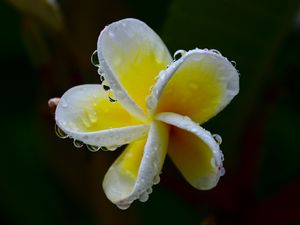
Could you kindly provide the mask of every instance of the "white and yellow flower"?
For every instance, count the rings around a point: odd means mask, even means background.
[[[125,149],[109,169],[104,178],[103,185],[106,196],[120,208],[124,209],[129,207],[134,200],[146,201],[152,190],[152,185],[158,183],[164,160],[167,153],[185,178],[193,187],[203,190],[211,189],[215,186],[224,171],[222,163],[223,155],[214,136],[199,125],[205,122],[223,109],[239,91],[239,75],[233,64],[215,50],[207,50],[195,49],[187,52],[180,50],[176,54],[181,54],[180,58],[174,62],[165,45],[156,33],[144,23],[135,19],[124,19],[109,25],[100,34],[97,46],[97,54],[99,61],[99,74],[104,77],[107,86],[95,85],[83,85],[71,88],[62,97],[57,107],[55,117],[58,127],[70,137],[74,139],[77,146],[82,142],[93,147],[89,149],[97,151],[102,145],[107,150],[113,150],[122,145],[128,144]],[[116,102],[109,101],[107,92],[108,86],[114,95]]]

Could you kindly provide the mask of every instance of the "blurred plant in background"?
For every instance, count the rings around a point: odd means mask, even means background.
[[[134,0],[89,1],[19,0],[0,1],[1,45],[2,102],[1,113],[3,123],[0,163],[1,184],[0,224],[156,224],[264,224],[300,224],[300,178],[299,153],[298,147],[300,120],[300,95],[298,91],[300,68],[300,6],[297,0],[257,1],[223,0],[219,1],[197,0],[140,1]],[[208,192],[198,192],[185,183],[173,165],[167,160],[162,170],[172,171],[166,176],[162,175],[162,183],[153,194],[147,204],[135,204],[125,212],[121,212],[106,199],[101,188],[101,181],[105,173],[120,151],[114,153],[77,151],[70,143],[57,139],[54,133],[54,120],[47,107],[49,97],[60,96],[69,88],[82,83],[98,83],[97,77],[89,59],[96,46],[97,37],[105,25],[124,17],[134,17],[143,20],[159,34],[172,52],[179,48],[187,49],[200,48],[217,49],[230,59],[236,60],[241,76],[241,92],[228,108],[204,126],[223,137],[222,149],[226,157],[224,163],[227,173],[216,188]]]

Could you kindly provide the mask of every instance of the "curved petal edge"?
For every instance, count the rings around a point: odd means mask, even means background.
[[[152,192],[152,188],[153,184],[157,184],[159,181],[159,175],[161,171],[166,154],[168,142],[168,126],[158,121],[153,121],[150,127],[149,134],[146,142],[144,148],[141,158],[140,164],[139,164],[137,177],[132,182],[132,178],[129,178],[128,175],[121,175],[122,171],[124,172],[124,170],[119,168],[120,164],[118,160],[112,165],[105,176],[103,183],[103,188],[108,198],[121,209],[127,209],[131,204],[134,200],[138,199],[142,202],[147,201],[148,195]]]
[[[156,112],[160,99],[172,77],[177,74],[175,73],[183,68],[192,61],[196,65],[201,62],[205,67],[206,61],[211,66],[213,66],[216,74],[216,80],[221,83],[224,89],[221,100],[217,107],[212,116],[219,112],[232,100],[234,96],[238,94],[239,90],[239,73],[228,59],[223,56],[215,50],[198,49],[194,49],[187,52],[179,59],[171,64],[167,69],[161,72],[159,77],[157,81],[152,90],[151,94],[148,98],[147,105],[149,111],[153,114]],[[191,87],[186,86],[184,91],[188,91],[192,92],[192,89],[196,87],[197,84],[190,84]],[[189,74],[185,74],[187,75],[181,79],[188,79]],[[201,86],[200,88],[196,94],[201,94]],[[207,84],[204,81],[203,85]]]
[[[159,71],[168,65],[172,59],[166,47],[158,35],[149,27],[143,22],[132,18],[128,18],[113,23],[105,27],[99,36],[97,46],[97,51],[101,70],[105,79],[108,83],[116,98],[125,108],[143,121],[146,120],[146,116],[144,110],[142,109],[146,107],[145,99],[148,91],[150,94],[150,88],[155,82],[154,78],[158,75]]]
[[[69,137],[89,145],[100,147],[108,147],[109,150],[115,150],[118,146],[126,144],[146,136],[149,129],[149,125],[142,124],[131,117],[131,115],[117,103],[110,103],[105,92],[100,85],[81,85],[72,88],[65,92],[59,101],[55,113],[55,118],[57,126]]]
[[[205,176],[200,176],[196,179],[191,180],[189,177],[183,174],[190,184],[196,188],[202,190],[208,190],[216,186],[221,176],[224,175],[225,169],[224,171],[222,160],[223,162],[223,154],[219,147],[219,144],[215,140],[211,133],[200,126],[189,118],[185,116],[183,116],[173,113],[166,112],[166,113],[157,114],[156,119],[191,133],[200,139],[208,147],[207,149],[212,152],[212,157],[209,162],[210,166],[213,170],[209,174]],[[170,142],[172,142],[172,134],[170,137]],[[181,149],[182,152],[185,149]],[[186,149],[187,152],[190,149]],[[183,160],[182,158],[178,160]]]

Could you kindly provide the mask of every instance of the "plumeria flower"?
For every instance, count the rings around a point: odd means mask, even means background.
[[[123,145],[127,145],[121,154],[109,169],[104,178],[103,188],[108,199],[122,209],[127,209],[136,198],[143,202],[147,200],[153,185],[158,183],[163,164],[167,153],[180,171],[185,179],[194,187],[201,190],[207,190],[215,187],[224,170],[222,163],[223,155],[219,147],[221,137],[213,135],[199,125],[207,121],[223,109],[239,91],[239,75],[232,63],[215,50],[195,49],[187,52],[180,50],[175,53],[175,57],[180,59],[173,60],[167,48],[157,34],[143,22],[135,19],[124,19],[108,25],[101,33],[98,40],[96,53],[93,57],[93,61],[98,58],[98,71],[102,85],[82,85],[71,88],[61,98],[56,110],[55,117],[59,134],[73,138],[75,146],[80,147],[85,143],[91,151],[103,150],[114,150]]]

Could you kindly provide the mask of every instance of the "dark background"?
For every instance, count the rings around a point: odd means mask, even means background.
[[[84,1],[58,0],[60,10],[44,0],[10,0],[0,2],[1,122],[0,181],[0,224],[84,224],[88,225],[109,224],[177,224],[213,225],[234,224],[293,225],[300,224],[300,147],[300,92],[300,3],[294,0],[273,1],[269,0],[176,0],[160,1],[116,0],[104,1],[96,0]],[[103,176],[120,151],[91,153],[84,148],[77,151],[70,140],[61,140],[55,136],[53,115],[49,112],[47,102],[49,98],[62,95],[70,87],[80,84],[98,82],[97,70],[90,64],[90,56],[95,49],[98,35],[106,24],[127,17],[134,17],[143,20],[161,36],[173,54],[177,49],[209,48],[217,49],[228,58],[235,61],[240,72],[240,93],[228,107],[204,126],[214,133],[219,133],[223,138],[222,149],[225,155],[226,174],[215,189],[204,192],[193,189],[180,175],[168,158],[165,163],[160,184],[156,186],[147,203],[135,202],[127,211],[121,211],[107,200],[101,187]]]

